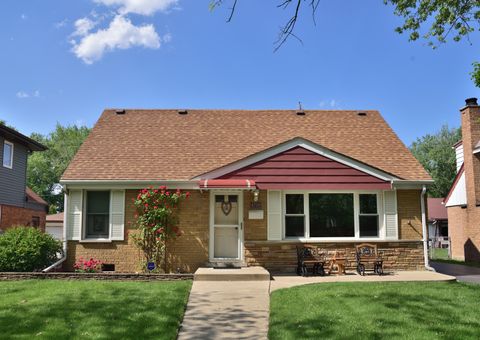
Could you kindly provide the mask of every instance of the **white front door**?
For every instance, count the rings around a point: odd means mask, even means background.
[[[242,217],[243,215],[243,197],[242,193],[228,192],[211,192],[211,204],[210,255],[210,260],[223,260],[228,261],[237,260],[241,260],[242,256],[241,252],[243,233]]]

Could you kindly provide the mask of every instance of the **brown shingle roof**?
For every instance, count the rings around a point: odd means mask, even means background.
[[[63,175],[62,180],[186,180],[228,164],[297,137],[303,138],[392,174],[402,179],[413,180],[430,180],[429,176],[377,111],[365,111],[367,116],[359,116],[357,111],[305,111],[306,115],[300,116],[291,110],[260,110],[256,111],[234,110],[189,110],[187,115],[180,115],[177,110],[126,110],[125,114],[119,115],[113,110],[105,110],[86,140]]]

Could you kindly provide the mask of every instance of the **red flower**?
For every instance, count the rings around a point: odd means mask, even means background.
[[[186,192],[185,194],[186,198],[190,197],[191,193],[190,195],[190,192]]]

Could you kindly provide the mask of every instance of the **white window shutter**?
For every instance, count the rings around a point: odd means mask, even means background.
[[[110,216],[110,239],[115,240],[124,241],[124,223],[125,217],[124,218],[125,203],[125,190],[112,190],[111,193]]]
[[[385,222],[386,238],[391,239],[398,239],[398,223],[397,206],[396,191],[384,191],[384,200]]]
[[[267,203],[268,213],[268,229],[267,227],[268,240],[282,240],[282,224],[281,191],[268,191],[268,199]]]
[[[82,226],[83,199],[83,190],[69,190],[69,194],[67,200],[67,240],[81,240]]]

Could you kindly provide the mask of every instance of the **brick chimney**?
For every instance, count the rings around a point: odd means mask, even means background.
[[[460,111],[461,115],[462,135],[464,154],[464,163],[466,179],[467,195],[467,205],[480,205],[480,153],[474,153],[477,144],[480,145],[480,107],[477,102],[477,98],[469,98],[465,100],[466,104]]]

